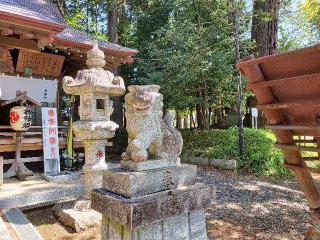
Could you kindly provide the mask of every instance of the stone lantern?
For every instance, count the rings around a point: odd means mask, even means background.
[[[106,63],[105,59],[104,52],[99,49],[96,42],[93,48],[87,54],[87,61],[88,69],[78,71],[75,79],[68,76],[63,78],[63,88],[66,93],[80,96],[80,105],[79,110],[80,120],[74,123],[74,131],[77,138],[83,141],[85,150],[85,163],[84,167],[85,179],[85,200],[90,200],[91,191],[96,188],[101,188],[102,180],[102,171],[109,168],[112,164],[105,163],[105,148],[108,139],[113,137],[118,125],[109,119],[113,111],[113,103],[110,97],[123,95],[125,92],[124,80],[120,77],[115,77],[113,73],[103,69]]]

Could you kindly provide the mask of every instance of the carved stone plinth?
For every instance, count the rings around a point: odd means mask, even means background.
[[[103,185],[103,189],[126,197],[138,197],[154,193],[176,188],[182,186],[187,186],[195,184],[196,180],[196,176],[197,170],[195,165],[188,165],[185,164],[172,167],[157,169],[146,171],[127,171],[122,169],[118,169],[110,170],[104,172]]]
[[[130,239],[141,240],[148,240],[152,239],[156,240],[169,239],[181,240],[188,239],[192,240],[199,239],[207,239],[203,207],[211,202],[212,196],[211,188],[203,184],[194,184],[187,186],[182,186],[174,189],[148,194],[134,198],[129,198],[103,189],[95,190],[92,195],[92,208],[99,212],[103,215],[102,228],[102,240]]]
[[[125,226],[115,222],[103,215],[102,222],[101,232],[103,240],[107,239],[110,240],[123,240],[121,239],[136,240],[186,240],[184,239],[192,240],[207,240],[207,237],[205,221],[205,217],[203,209],[199,209],[201,210],[196,210],[186,213],[181,214],[161,220],[152,223],[147,225],[143,225],[133,229],[130,229]]]

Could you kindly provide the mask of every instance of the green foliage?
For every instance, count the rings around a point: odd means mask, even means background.
[[[301,7],[305,14],[307,20],[312,23],[319,29],[320,27],[320,1],[318,0],[304,0],[304,1]]]
[[[226,130],[219,130],[217,129],[204,131],[204,130],[183,131],[184,145],[184,153],[193,155],[219,159],[233,159],[237,160],[239,170],[259,175],[276,177],[291,176],[291,174],[283,165],[284,158],[282,152],[274,147],[275,138],[272,132],[267,130],[261,129],[256,130],[245,128],[244,132],[245,144],[245,151],[244,155],[240,160],[238,146],[238,128],[230,128]]]
[[[277,52],[285,52],[303,47],[317,43],[319,40],[319,32],[317,29],[317,24],[315,24],[317,21],[314,15],[313,11],[317,11],[317,8],[312,9],[312,5],[316,5],[316,4],[320,5],[320,1],[308,0],[299,1],[295,0],[287,0],[280,3],[279,26],[279,38],[277,46]]]
[[[114,138],[113,136],[113,141],[114,151],[118,153],[121,153],[125,151],[127,147],[128,143],[128,134],[126,130],[127,129],[118,129],[116,132]]]
[[[137,37],[140,53],[138,57],[136,82],[143,84],[160,84],[166,107],[182,111],[201,103],[205,102],[207,107],[213,107],[222,104],[229,107],[234,105],[236,100],[236,82],[234,77],[235,69],[234,40],[231,23],[230,14],[234,9],[230,1],[204,0],[186,0],[160,1],[149,1],[148,5],[143,7],[143,13],[137,16]],[[243,21],[241,27],[246,28],[246,21]],[[241,46],[246,49],[246,44]]]

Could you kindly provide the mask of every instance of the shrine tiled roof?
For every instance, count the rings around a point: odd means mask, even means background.
[[[63,25],[64,21],[62,16],[57,6],[52,3],[48,0],[0,0],[0,12],[27,18],[39,21],[57,25]]]
[[[62,16],[57,6],[48,0],[0,0],[0,17],[9,17],[10,19],[19,20],[20,22],[32,24],[35,23],[44,25],[46,27],[55,27],[54,32],[57,32],[55,36],[54,35],[54,40],[63,44],[70,45],[75,45],[81,48],[89,48],[93,46],[94,38],[91,36],[66,25]],[[99,40],[99,46],[102,50],[117,54],[126,55],[134,55],[138,52],[136,50],[120,46],[120,45],[110,43],[106,41]]]
[[[80,31],[73,28],[69,26],[66,26],[64,30],[61,32],[56,34],[55,37],[56,40],[62,40],[75,43],[82,44],[89,46],[92,46],[94,42],[94,38],[93,36]],[[99,47],[103,50],[108,50],[116,52],[124,52],[127,54],[133,54],[137,53],[137,51],[133,49],[128,48],[102,40],[98,40]]]

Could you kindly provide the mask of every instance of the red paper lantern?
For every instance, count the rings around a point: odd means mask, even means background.
[[[30,109],[24,106],[16,106],[12,108],[11,107],[10,113],[10,117],[9,115],[10,120],[10,124],[13,129],[17,131],[25,131],[29,129],[31,125],[32,120],[31,116],[31,112]]]

